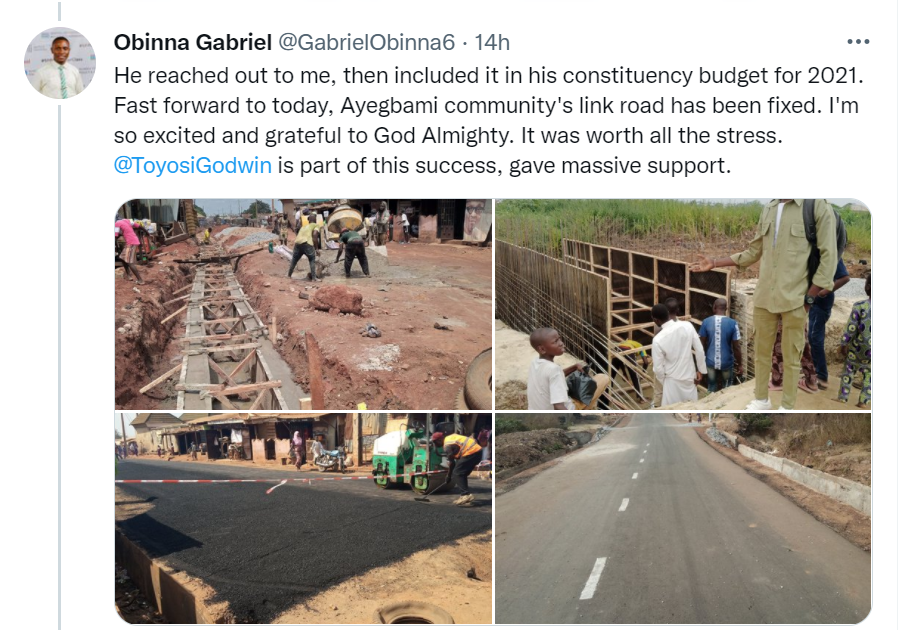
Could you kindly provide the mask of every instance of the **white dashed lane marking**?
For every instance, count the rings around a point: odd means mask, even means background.
[[[626,511],[629,503],[629,499],[625,497],[622,501],[621,506],[620,504],[619,512],[623,512]]]
[[[583,600],[592,599],[605,566],[607,558],[603,557],[597,559],[583,590],[580,595],[580,599]]]
[[[643,462],[645,461],[643,457],[641,460],[640,458],[640,463],[645,463]]]
[[[638,478],[638,474],[636,471],[632,476],[632,478],[633,480]]]

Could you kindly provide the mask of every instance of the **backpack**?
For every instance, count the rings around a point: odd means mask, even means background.
[[[806,237],[812,248],[808,261],[808,289],[813,283],[813,278],[820,264],[820,252],[817,246],[817,235],[815,215],[815,199],[805,199],[803,203],[803,219]],[[841,260],[847,244],[847,234],[845,225],[839,213],[831,207],[836,221],[837,261]]]

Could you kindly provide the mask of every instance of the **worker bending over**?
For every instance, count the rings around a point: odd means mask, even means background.
[[[462,495],[452,503],[456,505],[466,505],[472,502],[473,497],[468,485],[468,478],[481,459],[481,452],[482,448],[474,437],[468,437],[457,434],[446,435],[438,432],[433,434],[432,439],[435,444],[443,450],[450,463],[449,472],[449,478],[455,481],[455,486]]]
[[[370,276],[368,262],[365,250],[365,244],[360,234],[355,231],[346,231],[341,234],[340,239],[340,249],[335,260],[335,263],[339,261],[341,255],[345,250],[345,277],[351,278],[351,268],[353,260],[358,258],[360,265],[365,276]]]

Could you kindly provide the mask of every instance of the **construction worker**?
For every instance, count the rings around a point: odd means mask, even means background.
[[[310,268],[309,279],[316,282],[318,278],[316,271],[316,246],[317,242],[315,233],[318,229],[318,225],[315,223],[316,217],[312,214],[309,218],[309,222],[305,224],[298,232],[296,238],[292,258],[288,272],[288,277],[291,278],[298,262],[304,255],[309,259]]]
[[[388,238],[388,230],[390,222],[390,214],[386,200],[380,203],[380,208],[376,218],[376,224],[375,241],[376,245],[381,246],[386,245]]]
[[[452,503],[456,505],[466,505],[472,502],[473,496],[468,485],[468,478],[475,468],[481,462],[481,452],[482,448],[474,437],[468,437],[458,434],[447,435],[437,432],[432,435],[432,441],[443,450],[450,463],[449,472],[449,478],[455,481],[455,486],[459,491],[461,496]]]
[[[368,262],[365,250],[365,243],[359,233],[355,231],[346,231],[341,234],[340,239],[340,249],[335,260],[335,263],[339,261],[341,254],[345,252],[345,277],[351,278],[351,268],[353,260],[358,258],[360,265],[365,276],[370,277]]]

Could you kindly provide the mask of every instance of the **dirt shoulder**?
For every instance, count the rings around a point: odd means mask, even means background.
[[[496,465],[495,492],[498,496],[511,490],[527,482],[541,472],[555,465],[560,459],[582,447],[592,447],[592,440],[597,430],[604,427],[615,428],[630,418],[631,414],[604,415],[606,422],[590,422],[585,420],[566,428],[548,428],[499,434],[495,438]],[[507,416],[511,418],[526,417],[516,414]]]
[[[807,467],[868,486],[871,486],[871,420],[869,414],[786,414],[775,417],[773,430],[743,437],[739,435],[737,420],[729,414],[715,414],[713,419],[718,429],[737,435],[740,442],[761,452],[785,458]]]
[[[142,395],[138,393],[139,389],[181,361],[181,349],[176,337],[181,336],[183,316],[179,315],[165,324],[159,323],[183,304],[164,304],[185,293],[178,291],[190,282],[191,269],[174,261],[194,255],[198,248],[193,240],[189,239],[157,250],[155,259],[138,267],[146,284],[140,286],[125,280],[122,267],[115,268],[114,334],[115,338],[115,409],[175,409],[175,394],[168,394],[172,380]]]
[[[491,250],[451,245],[412,244],[404,246],[389,244],[387,258],[375,255],[371,279],[355,273],[349,280],[343,274],[343,262],[333,264],[337,252],[324,251],[319,258],[330,267],[330,274],[317,283],[306,282],[307,260],[300,262],[291,279],[287,278],[289,262],[276,252],[260,251],[241,260],[237,275],[254,308],[267,323],[276,317],[281,337],[277,349],[290,367],[295,381],[306,390],[309,386],[307,355],[304,346],[304,332],[313,334],[323,355],[322,372],[325,407],[341,409],[355,408],[363,402],[371,409],[454,409],[471,360],[491,345]],[[321,286],[340,285],[362,293],[362,315],[316,311],[299,294],[309,295]],[[360,336],[369,322],[382,331],[379,339]],[[449,330],[435,328],[437,323]]]
[[[350,624],[371,624],[376,611],[383,606],[401,601],[415,601],[433,604],[449,612],[457,624],[488,624],[492,622],[492,532],[469,536],[446,544],[439,548],[421,551],[391,565],[375,569],[330,588],[274,618],[273,623]]]
[[[871,551],[871,518],[852,508],[814,491],[765,466],[743,456],[735,450],[715,444],[705,433],[706,427],[695,427],[696,434],[707,444],[720,453],[734,462],[754,477],[765,483],[852,543],[865,551]]]

